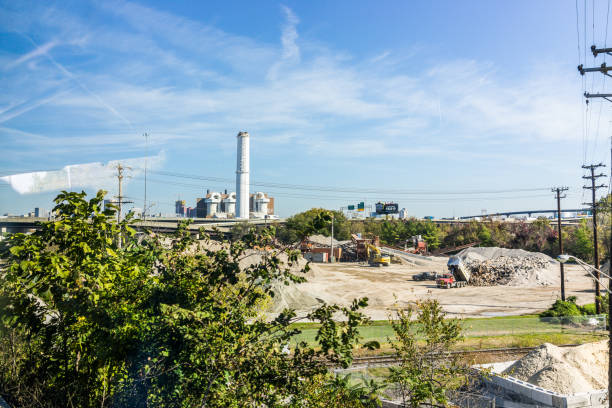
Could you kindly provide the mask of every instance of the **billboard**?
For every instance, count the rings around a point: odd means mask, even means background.
[[[375,207],[376,209],[376,213],[379,214],[394,214],[398,213],[399,209],[399,207],[397,203],[386,203],[378,202]]]

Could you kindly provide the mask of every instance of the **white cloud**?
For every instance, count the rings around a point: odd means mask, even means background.
[[[16,60],[21,62],[3,84],[0,105],[10,107],[0,114],[0,137],[11,140],[13,132],[24,122],[13,122],[22,117],[50,123],[57,134],[44,134],[38,147],[31,143],[32,151],[54,148],[58,150],[86,147],[111,154],[142,146],[137,134],[148,130],[160,144],[179,138],[189,139],[192,146],[224,142],[239,129],[248,129],[264,145],[297,143],[306,145],[305,154],[341,155],[348,151],[367,156],[404,155],[411,152],[425,156],[434,155],[452,145],[455,152],[472,151],[502,142],[509,144],[575,140],[580,128],[572,76],[550,71],[527,78],[507,78],[496,66],[468,60],[447,61],[441,65],[416,71],[414,62],[388,49],[371,59],[357,60],[340,51],[309,43],[297,34],[299,20],[292,10],[282,5],[285,22],[279,23],[280,43],[270,44],[225,32],[206,24],[128,2],[101,2],[97,5],[122,23],[93,25],[68,11],[42,8],[20,18],[34,21],[53,33],[53,39]],[[34,65],[27,73],[23,62],[45,54],[51,63]],[[65,61],[46,53],[61,42],[63,54],[72,56]],[[73,137],[63,136],[64,129]],[[340,151],[336,146],[349,146]]]

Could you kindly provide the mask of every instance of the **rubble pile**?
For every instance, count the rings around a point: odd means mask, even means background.
[[[456,255],[461,258],[463,264],[471,273],[470,284],[477,286],[492,286],[499,285],[522,286],[543,286],[554,285],[558,279],[558,263],[550,257],[544,254],[521,250],[490,247],[474,247],[463,250]]]
[[[529,278],[530,274],[535,270],[545,269],[549,267],[549,261],[538,257],[529,257],[502,256],[485,261],[471,260],[464,261],[465,266],[469,268],[471,272],[471,284],[478,286],[484,286],[505,285],[519,277]],[[542,285],[551,283],[543,280]]]

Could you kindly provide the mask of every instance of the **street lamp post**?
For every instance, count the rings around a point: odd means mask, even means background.
[[[334,214],[332,211],[331,216],[331,233],[330,246],[331,248],[330,253],[330,257],[329,261],[330,263],[333,262],[334,244],[333,246],[334,236]]]
[[[558,262],[565,263],[572,259],[573,259],[586,270],[594,280],[596,280],[608,295],[608,320],[609,342],[609,348],[608,353],[609,353],[608,376],[608,402],[609,408],[612,408],[612,323],[612,298],[611,294],[612,288],[612,273],[609,275],[597,269],[585,262],[573,256],[562,254],[557,257]],[[604,276],[607,276],[609,280],[609,285],[607,289],[603,283],[599,281],[598,277],[594,275],[589,268]],[[611,266],[608,272],[612,272],[612,261]]]

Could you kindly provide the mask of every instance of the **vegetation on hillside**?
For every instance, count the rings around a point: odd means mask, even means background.
[[[348,220],[341,212],[334,211],[334,237],[340,240],[350,239],[350,233],[361,234],[366,237],[379,236],[382,243],[390,245],[403,246],[412,236],[421,235],[428,245],[429,250],[449,248],[476,242],[481,246],[493,246],[526,250],[545,253],[553,257],[558,255],[558,235],[555,221],[545,218],[540,218],[532,222],[473,221],[460,224],[446,224],[438,225],[431,221],[413,218],[405,220],[385,219]],[[563,227],[563,239],[565,252],[588,262],[593,262],[593,238],[592,223],[585,219],[577,225]],[[312,209],[288,218],[286,225],[277,228],[277,237],[280,241],[288,244],[297,242],[311,233],[330,235],[331,231],[329,224],[324,225],[314,231],[307,228],[317,216],[329,210]],[[610,241],[609,226],[609,200],[603,198],[601,202],[598,227],[600,244],[600,254],[601,260],[608,258]]]
[[[64,193],[56,198],[55,218],[33,234],[14,234],[1,244],[2,272],[0,276],[0,394],[14,407],[126,407],[351,406],[373,406],[376,400],[369,389],[351,389],[329,373],[326,363],[348,367],[359,339],[356,327],[368,321],[360,311],[367,303],[367,299],[355,300],[350,308],[324,304],[308,317],[320,323],[317,349],[303,343],[287,348],[296,331],[289,325],[297,320],[292,310],[286,310],[271,322],[262,317],[262,306],[272,295],[271,282],[301,282],[303,277],[290,271],[289,266],[297,261],[297,253],[289,251],[285,255],[288,264],[283,264],[280,251],[262,253],[261,260],[246,268],[239,265],[252,248],[269,246],[272,241],[271,231],[251,232],[240,240],[224,243],[222,249],[212,250],[195,241],[183,225],[174,236],[138,235],[124,222],[116,224],[112,210],[102,211],[103,192],[88,201],[83,193]],[[344,317],[341,322],[333,320],[338,314]]]
[[[32,234],[13,234],[0,245],[0,395],[15,407],[256,407],[379,407],[378,394],[384,383],[371,381],[356,386],[348,377],[333,375],[328,366],[348,367],[361,342],[358,327],[369,322],[360,310],[367,306],[367,299],[355,299],[349,307],[324,304],[306,317],[318,324],[315,345],[291,341],[299,332],[294,323],[299,320],[288,308],[270,322],[262,312],[273,295],[274,282],[290,284],[304,281],[302,274],[292,271],[299,255],[290,249],[256,251],[274,247],[274,229],[235,231],[242,238],[211,245],[205,240],[195,241],[183,222],[174,235],[138,234],[128,226],[129,219],[117,224],[113,209],[102,210],[104,191],[87,201],[85,193],[63,192],[55,199],[54,218]],[[400,329],[410,323],[401,318],[418,312],[421,325],[416,335],[434,333],[436,344],[445,347],[459,340],[461,331],[451,322],[446,323],[436,303],[426,302],[419,308],[405,311],[397,324],[397,343],[410,348],[411,334]],[[418,392],[419,401],[440,405],[445,390],[455,385],[439,383],[448,374],[447,365],[423,368],[444,371],[421,373],[414,366],[409,373],[398,371],[389,381],[433,392]],[[304,234],[322,231],[332,222],[330,213],[319,211],[299,226]],[[256,252],[260,258],[249,266],[240,263]],[[379,347],[379,342],[373,341],[360,345],[370,349]],[[336,217],[347,228],[344,218]]]

